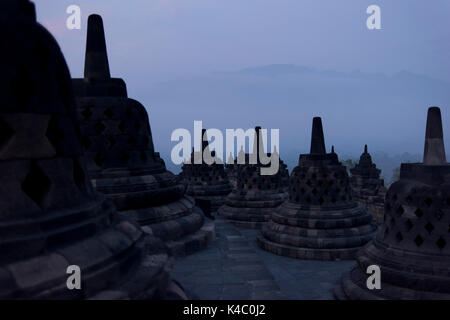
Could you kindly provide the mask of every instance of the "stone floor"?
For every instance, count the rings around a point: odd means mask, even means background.
[[[207,249],[177,260],[174,268],[173,277],[183,285],[189,292],[193,293],[200,299],[246,300],[257,299],[333,299],[332,290],[343,272],[350,269],[354,261],[335,261],[331,262],[300,260],[274,255],[259,248],[255,240],[260,230],[240,229],[219,218],[215,220],[217,238]]]

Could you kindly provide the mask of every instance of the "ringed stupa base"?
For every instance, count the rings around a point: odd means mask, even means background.
[[[373,238],[377,229],[376,225],[366,211],[360,207],[356,206],[345,209],[331,210],[324,211],[311,209],[307,211],[294,203],[286,202],[271,216],[271,220],[262,230],[262,234],[258,236],[257,241],[260,247],[272,253],[299,259],[328,260],[344,260],[353,259],[355,255],[361,248],[365,244]]]
[[[238,227],[254,229],[260,229],[263,225],[269,221],[273,209],[278,206],[286,199],[287,195],[283,193],[276,194],[270,193],[265,197],[260,194],[256,195],[258,200],[250,198],[247,193],[247,196],[242,197],[237,194],[230,194],[226,200],[225,205],[221,207],[218,213],[229,222],[237,226]],[[267,200],[259,200],[262,198]]]
[[[144,205],[140,208],[129,209],[144,199],[168,197],[166,193],[169,189],[173,192],[174,185],[166,189],[158,187],[152,190],[148,183],[151,180],[162,182],[162,178],[155,175],[122,178],[98,179],[92,180],[97,190],[102,192],[108,196],[115,203],[118,210],[123,214],[132,219],[141,225],[143,231],[148,234],[159,238],[163,240],[169,249],[171,254],[177,257],[184,256],[206,248],[215,238],[215,226],[213,221],[205,217],[201,209],[195,206],[195,202],[193,198],[186,196],[158,205]],[[145,183],[148,189],[139,191],[135,179],[141,180],[141,183]],[[135,192],[130,191],[133,185],[136,185]],[[181,187],[181,185],[176,185],[175,187]],[[127,190],[122,192],[119,191],[125,189]],[[180,189],[181,195],[183,191]],[[119,193],[111,193],[115,191]]]

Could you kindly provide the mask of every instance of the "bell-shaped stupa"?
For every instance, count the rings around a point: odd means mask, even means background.
[[[446,161],[443,137],[441,114],[439,107],[431,107],[428,112],[423,163],[402,163],[400,171],[400,180],[391,185],[386,196],[384,222],[380,231],[375,240],[366,247],[357,257],[357,266],[343,277],[341,285],[335,291],[336,297],[344,299],[421,299],[450,299],[450,166]],[[376,283],[368,279],[371,274],[367,274],[368,267],[372,265],[378,266],[380,273],[380,280],[378,289]],[[368,289],[368,282],[375,287]]]
[[[218,214],[237,226],[247,228],[261,228],[262,225],[267,222],[273,209],[279,206],[287,197],[284,184],[282,170],[282,163],[278,156],[267,153],[265,157],[271,157],[271,161],[279,161],[279,166],[277,172],[273,174],[261,174],[265,168],[266,170],[271,164],[264,164],[260,155],[265,152],[262,137],[261,128],[256,126],[255,131],[254,145],[252,153],[246,154],[242,152],[238,153],[236,168],[237,185],[225,200],[225,204],[218,210]]]
[[[327,154],[325,146],[321,118],[315,117],[313,121],[311,148],[310,154],[302,154],[299,158],[299,164],[294,169],[290,176],[289,199],[278,208],[272,211],[271,219],[262,230],[262,234],[257,238],[259,246],[268,251],[281,255],[302,259],[332,260],[343,259],[352,259],[357,251],[373,238],[377,228],[372,216],[352,200],[349,180],[346,168],[338,161],[338,157],[333,148],[332,152]]]
[[[373,215],[376,221],[380,224],[383,222],[384,210],[384,199],[387,191],[384,185],[384,180],[380,178],[381,170],[376,167],[372,160],[371,156],[368,152],[367,144],[365,146],[364,151],[361,155],[359,161],[354,168],[350,169],[351,174],[350,181],[353,199]]]
[[[0,112],[0,174],[2,178],[0,197],[0,299],[84,299],[88,298],[109,299],[143,299],[164,297],[164,292],[170,283],[169,278],[172,263],[165,245],[157,238],[146,236],[137,225],[116,212],[114,205],[93,189],[88,177],[75,111],[75,103],[70,76],[65,60],[56,41],[45,28],[36,22],[34,4],[26,0],[1,0],[0,7],[1,51],[0,58],[3,72],[2,76]],[[76,288],[69,290],[68,283]],[[73,274],[73,283],[69,278]]]
[[[143,105],[127,96],[126,83],[121,79],[111,78],[109,69],[102,18],[98,15],[91,15],[88,20],[88,28],[84,79],[73,79],[78,108],[78,117],[80,122],[83,145],[86,151],[88,172],[95,188],[113,201],[119,211],[134,219],[142,226],[144,231],[163,239],[174,254],[180,256],[202,249],[214,238],[214,223],[206,220],[201,210],[194,205],[194,199],[185,196],[185,187],[174,174],[166,170],[165,163],[154,149],[151,131],[147,113]]]
[[[229,183],[231,184],[232,188],[233,189],[237,188],[238,178],[238,159],[244,159],[244,160],[240,161],[242,164],[245,160],[245,152],[242,145],[239,151],[236,159],[234,159],[231,153],[229,155],[227,161],[225,165],[225,171],[228,177]]]
[[[224,169],[224,164],[215,156],[215,152],[209,150],[209,145],[206,133],[206,129],[202,129],[201,151],[192,151],[190,161],[182,166],[182,176],[187,185],[187,189],[186,194],[194,198],[197,203],[200,202],[205,201],[209,203],[209,209],[211,213],[216,212],[219,207],[222,206],[226,197],[231,191],[231,187]],[[205,159],[206,156],[210,159]]]

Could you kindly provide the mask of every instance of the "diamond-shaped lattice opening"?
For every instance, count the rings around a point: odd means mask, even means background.
[[[44,202],[47,195],[50,189],[51,182],[47,175],[33,162],[30,167],[29,171],[24,180],[21,186],[23,192],[39,206],[43,209]]]
[[[318,191],[318,190],[314,188],[312,191],[313,195],[317,195]]]
[[[322,180],[318,180],[317,184],[318,186],[322,186],[323,185],[323,181]]]
[[[430,234],[431,234],[431,233],[434,229],[434,227],[429,221],[425,226],[426,231]]]
[[[387,226],[384,231],[384,236],[382,237],[386,238],[389,234],[389,229]]]
[[[102,167],[102,166],[104,162],[104,157],[101,153],[97,153],[94,157],[94,159],[93,157],[95,163],[100,167]]]
[[[385,205],[385,209],[386,211],[390,211],[391,209],[391,204],[390,203],[386,201]]]
[[[114,117],[114,113],[111,108],[107,108],[104,112],[104,114],[107,118],[112,119]]]
[[[413,199],[411,198],[413,197],[410,196],[406,197],[406,201],[409,203],[411,203]]]
[[[426,198],[424,201],[424,202],[429,208],[432,204],[433,203],[431,198]]]
[[[396,211],[398,215],[398,216],[402,216],[404,212],[404,209],[402,205],[400,205],[397,209]]]
[[[391,217],[391,222],[390,220],[391,225],[395,225],[396,221],[395,218]]]
[[[405,226],[408,232],[409,231],[412,229],[413,225],[413,224],[409,219],[405,222]]]
[[[96,122],[95,125],[95,129],[97,129],[99,133],[103,133],[106,128],[102,121],[101,122],[100,120]]]
[[[89,149],[91,147],[92,143],[92,142],[88,136],[82,136],[81,140],[82,144],[85,149]]]
[[[129,157],[127,153],[126,152],[122,152],[120,155],[120,160],[124,162],[128,161]]]
[[[91,119],[90,118],[92,115],[93,114],[91,109],[90,107],[86,107],[81,113],[81,114],[85,120]]]
[[[60,128],[56,119],[52,118],[49,123],[47,128],[46,135],[46,136],[52,145],[56,148],[63,139],[64,137],[64,131]]]
[[[110,136],[109,138],[108,136],[107,143],[107,148],[109,149],[113,148],[113,147],[116,143],[116,141],[114,137]]]
[[[76,184],[80,190],[85,190],[85,173],[79,162],[75,159],[73,161],[73,170],[74,180]]]
[[[306,202],[310,203],[311,202],[311,198],[309,197],[310,196],[306,197]]]
[[[125,132],[126,128],[125,122],[123,121],[121,121],[118,126],[119,130],[123,133]]]
[[[325,189],[323,192],[324,195],[328,195],[329,191],[328,189]]]
[[[414,214],[419,218],[421,218],[423,215],[423,211],[419,208],[415,210]]]
[[[128,143],[133,146],[135,146],[137,142],[135,138],[132,136],[128,139]]]
[[[442,237],[441,237],[437,240],[436,244],[438,247],[438,248],[442,250],[446,245],[446,242],[444,238]]]
[[[307,180],[306,183],[309,187],[310,186],[312,185],[312,182],[309,180]]]
[[[402,236],[401,232],[397,232],[396,237],[395,235],[397,242],[401,242],[403,240],[403,236]]]
[[[318,201],[321,206],[324,202],[324,200],[321,196],[318,200]]]
[[[338,200],[334,197],[332,197],[331,202],[334,203]]]
[[[138,132],[139,132],[142,126],[140,122],[141,121],[136,121],[135,127]]]
[[[0,120],[0,148],[4,146],[12,137],[14,134],[14,132],[12,128],[8,125],[1,119]]]
[[[420,235],[417,235],[414,240],[415,244],[419,247],[423,244],[424,240],[423,239]]]
[[[317,177],[317,176],[314,172],[312,175],[312,179],[316,179]]]

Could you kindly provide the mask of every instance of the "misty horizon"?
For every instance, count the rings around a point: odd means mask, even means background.
[[[368,31],[365,25],[366,9],[373,1],[349,1],[344,3],[326,0],[319,3],[310,0],[298,1],[285,0],[277,2],[265,0],[258,3],[230,1],[224,2],[196,1],[134,0],[133,5],[114,0],[109,1],[108,6],[84,0],[77,1],[82,11],[82,30],[69,30],[65,27],[66,9],[73,1],[37,0],[37,19],[55,35],[65,56],[73,78],[82,77],[86,36],[86,21],[89,14],[96,13],[103,15],[111,73],[113,77],[123,78],[127,84],[128,96],[141,102],[148,111],[156,151],[160,152],[170,170],[179,171],[170,161],[170,150],[177,143],[169,141],[172,131],[178,128],[193,129],[193,120],[202,120],[205,128],[231,129],[261,127],[280,129],[280,156],[292,168],[299,154],[308,152],[312,117],[322,116],[327,151],[333,144],[341,160],[358,158],[367,143],[371,153],[385,153],[395,159],[409,153],[413,159],[421,158],[423,152],[426,113],[429,106],[441,107],[447,153],[450,147],[449,142],[450,63],[447,57],[450,35],[450,22],[446,18],[450,12],[450,2],[441,0],[435,1],[432,7],[420,1],[376,1],[382,12],[382,30]]]

